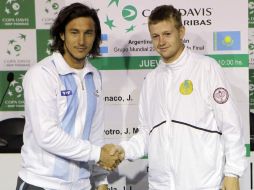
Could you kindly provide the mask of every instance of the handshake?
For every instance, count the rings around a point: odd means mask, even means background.
[[[113,144],[106,144],[101,148],[100,159],[97,164],[101,167],[109,171],[112,171],[121,163],[125,156],[125,154],[124,150],[121,146]]]

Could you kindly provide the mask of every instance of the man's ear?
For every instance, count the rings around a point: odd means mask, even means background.
[[[62,40],[63,42],[65,38],[64,33],[60,33],[60,37]]]
[[[179,30],[180,34],[180,38],[182,41],[185,35],[185,27],[183,26],[181,26]]]

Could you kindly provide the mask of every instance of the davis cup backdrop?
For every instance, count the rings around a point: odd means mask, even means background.
[[[152,46],[147,27],[147,18],[153,8],[161,4],[172,4],[181,11],[186,29],[186,34],[184,41],[186,48],[205,55],[215,58],[223,68],[232,87],[244,128],[244,134],[246,146],[246,157],[250,157],[249,106],[249,72],[248,47],[252,47],[248,41],[248,8],[253,11],[253,1],[244,0],[240,1],[216,0],[162,0],[154,1],[132,0],[93,0],[89,1],[59,0],[1,0],[0,5],[0,34],[1,38],[0,51],[0,98],[4,96],[3,102],[0,108],[0,120],[16,117],[24,117],[24,104],[22,82],[23,76],[28,68],[50,54],[49,46],[52,42],[49,36],[49,29],[60,9],[64,6],[74,2],[83,2],[98,10],[102,29],[102,37],[101,52],[102,56],[92,61],[93,65],[102,72],[105,106],[105,138],[107,143],[118,143],[122,140],[128,139],[134,134],[138,132],[138,105],[140,91],[145,75],[159,64],[159,57]],[[109,176],[110,189],[124,189],[143,190],[147,189],[147,174],[148,170],[146,157],[134,162],[124,161],[117,170]],[[250,189],[250,168],[242,179],[242,190]],[[4,93],[8,85],[7,77],[10,72],[14,73],[14,79],[11,83],[5,96]]]

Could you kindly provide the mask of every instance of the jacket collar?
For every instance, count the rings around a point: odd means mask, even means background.
[[[163,62],[162,58],[160,61],[160,65],[162,69],[163,67],[165,70],[165,68],[173,70],[182,68],[186,63],[186,57],[188,56],[189,52],[189,50],[185,47],[182,52],[180,56],[174,61],[171,63],[167,63]]]
[[[66,75],[71,73],[75,73],[75,69],[71,68],[66,62],[63,57],[59,52],[55,52],[51,55],[53,56],[53,61],[56,67],[57,71],[60,75]],[[95,72],[95,69],[91,64],[87,58],[86,59],[85,61],[86,63],[84,67],[81,72],[82,72],[84,76],[85,75],[90,72],[93,73]]]

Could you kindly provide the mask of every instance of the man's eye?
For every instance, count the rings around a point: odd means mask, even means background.
[[[71,31],[71,34],[77,34],[77,31]]]
[[[93,35],[93,31],[89,31],[85,32],[85,35],[89,36]]]

